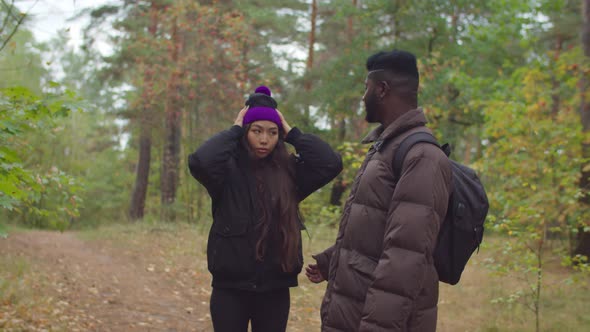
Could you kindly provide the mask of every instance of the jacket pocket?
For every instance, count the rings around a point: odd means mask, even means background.
[[[215,234],[221,237],[228,237],[243,236],[247,233],[248,227],[248,220],[246,219],[243,220],[235,219],[233,220],[237,222],[227,223],[221,223],[223,222],[214,223],[212,229]]]
[[[251,276],[254,272],[255,261],[254,260],[254,251],[249,236],[249,228],[248,219],[243,219],[233,218],[231,223],[219,222],[214,222],[210,233],[208,245],[208,268],[214,277],[226,280],[242,280]]]
[[[334,288],[341,289],[342,292],[360,302],[364,301],[367,291],[373,280],[373,273],[377,265],[376,261],[353,250],[341,249],[342,250],[340,255],[341,263],[337,269],[334,282]]]
[[[374,271],[376,267],[378,262],[377,260],[361,254],[353,250],[350,254],[349,264],[351,268],[355,270],[361,274],[368,277],[372,277]]]

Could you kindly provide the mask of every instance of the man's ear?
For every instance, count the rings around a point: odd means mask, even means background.
[[[382,99],[386,96],[390,89],[390,87],[387,81],[381,81],[379,82],[380,90],[379,96],[381,100]]]

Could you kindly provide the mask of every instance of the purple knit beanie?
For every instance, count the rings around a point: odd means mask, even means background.
[[[279,128],[282,128],[282,123],[279,115],[276,109],[277,105],[276,101],[271,96],[271,92],[269,88],[265,86],[260,86],[255,89],[254,94],[250,95],[245,104],[250,107],[249,108],[244,117],[243,124],[246,125],[256,121],[265,120],[275,123]]]

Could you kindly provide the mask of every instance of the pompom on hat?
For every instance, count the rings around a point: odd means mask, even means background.
[[[268,87],[264,86],[260,86],[255,89],[255,93],[261,93],[269,96],[273,96],[271,95],[271,91]]]
[[[264,120],[274,122],[281,130],[282,126],[281,119],[276,109],[277,107],[277,103],[271,96],[271,90],[267,87],[262,85],[256,88],[254,93],[249,96],[245,103],[249,108],[244,117],[243,124],[247,125],[253,122]]]

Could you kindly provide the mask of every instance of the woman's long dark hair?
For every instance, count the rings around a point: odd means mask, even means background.
[[[258,204],[261,212],[261,219],[257,226],[259,236],[256,246],[256,258],[260,261],[264,260],[269,241],[269,236],[276,236],[275,240],[279,245],[279,254],[282,270],[286,272],[291,272],[301,263],[299,254],[301,234],[300,221],[298,217],[298,202],[295,184],[295,173],[294,164],[283,140],[279,139],[278,143],[270,155],[261,160],[252,159],[251,164],[253,173],[255,177],[258,196]],[[252,156],[246,136],[250,129],[250,125],[247,125],[245,133],[243,143]],[[283,137],[284,133],[281,128],[279,132],[279,137]],[[276,222],[275,234],[274,235],[272,222]]]

